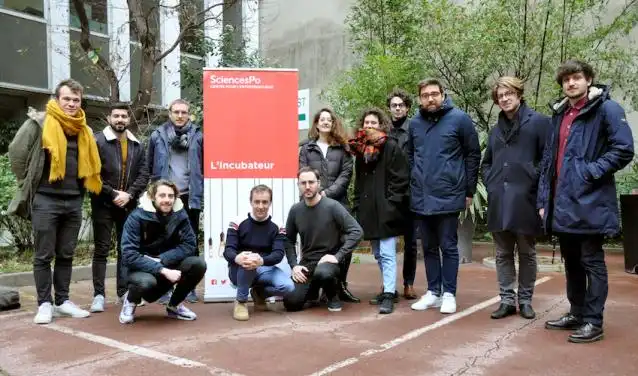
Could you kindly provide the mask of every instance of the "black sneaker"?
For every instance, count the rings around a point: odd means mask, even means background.
[[[335,295],[333,298],[328,301],[328,310],[331,312],[338,312],[342,310],[343,305],[338,296]]]
[[[379,311],[380,314],[389,314],[393,312],[394,304],[394,298],[393,294],[388,293],[384,293],[380,304]]]
[[[370,300],[369,303],[371,305],[378,305],[382,303],[383,297],[385,293],[382,292]],[[394,294],[388,294],[393,297],[393,301],[394,303],[398,303],[399,301],[399,297],[398,290],[397,292],[396,290]]]

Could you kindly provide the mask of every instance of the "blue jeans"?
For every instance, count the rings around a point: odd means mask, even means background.
[[[420,216],[419,223],[423,248],[428,289],[438,296],[446,292],[456,295],[458,270],[459,266],[459,258],[457,230],[458,226],[458,213],[436,215]]]
[[[240,302],[247,302],[250,288],[256,285],[263,287],[267,297],[274,296],[285,296],[294,290],[294,283],[290,276],[276,266],[261,266],[252,270],[247,270],[236,264],[232,264],[229,269],[229,277],[232,283],[237,286],[237,291],[236,300]]]
[[[391,237],[391,238],[372,240],[370,242],[374,256],[378,263],[382,276],[384,293],[390,293],[394,294],[396,290],[396,278],[397,274],[396,251],[397,237]]]

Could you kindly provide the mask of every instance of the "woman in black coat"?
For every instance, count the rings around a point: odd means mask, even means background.
[[[348,152],[348,147],[344,129],[340,120],[332,110],[327,108],[323,108],[314,115],[313,122],[308,134],[308,140],[302,143],[299,154],[299,168],[308,166],[320,172],[320,194],[340,202],[343,206],[349,209],[347,193],[352,176],[353,158]],[[343,260],[340,266],[340,299],[347,302],[361,302],[347,288],[347,276],[351,262],[352,254],[348,254]]]
[[[394,139],[387,136],[391,124],[382,110],[375,108],[365,110],[360,118],[357,136],[349,142],[351,153],[355,154],[355,179],[353,211],[364,231],[364,240],[370,240],[372,250],[377,261],[382,275],[383,290],[376,300],[380,306],[379,312],[383,314],[391,313],[393,309],[396,286],[397,267],[396,262],[396,248],[398,236],[402,235],[407,222],[405,217],[409,180],[408,165],[405,155]]]

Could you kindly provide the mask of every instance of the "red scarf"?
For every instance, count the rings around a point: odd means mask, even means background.
[[[368,163],[376,161],[380,152],[380,150],[386,141],[387,137],[386,133],[376,129],[369,128],[367,129],[360,129],[357,133],[356,137],[348,141],[351,153],[357,157],[362,157],[364,162]]]

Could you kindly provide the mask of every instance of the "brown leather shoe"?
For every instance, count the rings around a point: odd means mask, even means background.
[[[417,295],[414,290],[413,286],[409,285],[408,285],[404,287],[404,295],[405,299],[410,300],[416,299],[417,297]]]

